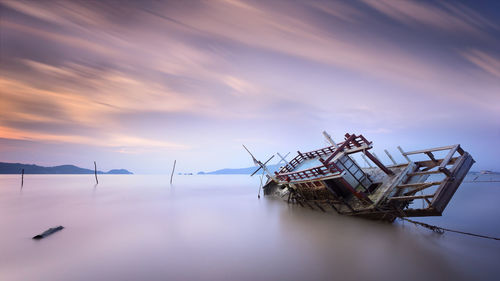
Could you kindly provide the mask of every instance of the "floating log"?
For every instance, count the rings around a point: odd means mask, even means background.
[[[65,227],[61,226],[56,226],[58,227],[50,228],[41,234],[34,236],[32,239],[38,240],[46,237],[54,233],[63,229]]]

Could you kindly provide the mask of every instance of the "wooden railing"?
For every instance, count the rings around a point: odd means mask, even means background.
[[[336,174],[340,174],[344,171],[338,167],[333,161],[326,166],[320,166],[304,170],[294,172],[280,173],[276,173],[277,180],[289,182],[291,181],[302,180],[315,177],[327,175],[331,176]]]
[[[287,181],[292,180],[300,180],[318,176],[324,174],[342,172],[335,164],[330,162],[336,155],[342,151],[359,147],[364,145],[368,146],[372,144],[364,136],[360,135],[356,136],[356,135],[345,134],[346,140],[338,144],[338,148],[331,146],[326,147],[316,150],[303,153],[297,151],[298,155],[294,158],[286,165],[282,167],[279,171],[275,173],[278,179]],[[312,168],[295,172],[294,171],[302,162],[308,159],[314,159],[318,157],[323,164],[322,166]],[[329,155],[325,161],[320,157]]]
[[[298,151],[298,155],[290,161],[287,165],[283,166],[279,173],[287,173],[293,171],[299,164],[308,159],[312,159],[331,154],[334,156],[340,151],[346,149],[350,149],[358,147],[365,145],[372,145],[363,135],[358,135],[360,136],[346,134],[346,141],[338,143],[339,150],[332,146],[325,147],[320,149],[308,152],[302,153]]]

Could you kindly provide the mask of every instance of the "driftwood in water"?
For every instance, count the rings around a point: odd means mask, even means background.
[[[41,234],[35,236],[31,239],[35,239],[36,240],[44,238],[54,233],[63,229],[65,227],[61,226],[56,226],[58,227],[51,228],[47,230]]]

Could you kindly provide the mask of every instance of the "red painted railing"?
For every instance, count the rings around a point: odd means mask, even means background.
[[[280,169],[280,171],[275,173],[278,179],[283,181],[300,180],[319,176],[328,174],[330,175],[343,172],[335,164],[330,162],[338,153],[345,150],[363,146],[372,144],[362,135],[357,136],[353,134],[354,135],[345,134],[346,140],[338,144],[338,148],[337,149],[331,146],[308,152],[302,153],[298,151],[298,155],[294,158],[286,165]],[[318,157],[323,164],[324,165],[304,170],[292,171],[304,161],[308,159],[314,159]],[[330,156],[324,161],[321,157],[326,155]]]
[[[290,181],[306,179],[316,177],[327,175],[331,176],[332,175],[339,174],[344,171],[338,167],[333,161],[326,166],[320,166],[304,170],[294,172],[284,173],[277,173],[276,176],[280,181],[285,181],[290,182]]]

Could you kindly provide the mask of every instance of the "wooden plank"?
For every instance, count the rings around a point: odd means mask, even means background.
[[[469,153],[465,152],[464,153],[455,164],[450,171],[452,173],[452,177],[444,181],[440,186],[436,192],[434,197],[432,201],[432,207],[441,213],[445,208],[460,185],[475,161]]]
[[[400,201],[412,200],[417,199],[431,198],[434,197],[434,194],[430,195],[426,195],[410,196],[404,196],[390,197],[389,200],[391,201],[395,200]]]
[[[413,195],[414,194],[419,191],[421,191],[430,187],[434,185],[431,184],[425,184],[421,186],[414,189],[408,191],[403,194],[405,196]],[[426,201],[428,201],[427,198]]]
[[[443,160],[444,159],[440,159],[436,161],[438,162],[436,163],[431,160],[422,161],[414,162],[417,164],[421,167],[426,167],[430,168],[435,167],[441,164]],[[454,157],[450,160],[449,164],[453,164],[458,158],[459,157]]]
[[[406,217],[419,217],[436,216],[440,216],[441,214],[441,213],[431,208],[427,208],[423,209],[405,209],[404,212]]]
[[[397,146],[397,148],[403,156],[408,162],[408,163],[412,162],[410,158],[406,155],[405,154],[405,153],[401,147],[399,146]]]
[[[365,155],[363,154],[361,154],[361,156],[366,163],[367,163],[370,168],[372,168],[373,167],[367,159]]]
[[[427,152],[431,152],[438,151],[447,150],[452,148],[456,145],[452,145],[450,146],[446,146],[433,148],[429,149],[419,150],[408,152],[404,152],[403,154],[407,156],[407,155],[418,154]]]
[[[434,170],[436,171],[426,171],[411,173],[407,175],[412,176],[417,176],[422,175],[433,174],[437,174],[442,172],[438,170]]]
[[[441,181],[437,181],[433,182],[425,182],[419,183],[405,184],[399,185],[396,187],[402,189],[404,188],[419,187],[423,185],[431,185],[429,186],[435,185],[439,185],[443,182]]]
[[[458,149],[459,145],[457,144],[451,149],[450,150],[446,157],[443,160],[440,165],[440,168],[445,168],[447,166],[451,159]]]
[[[435,163],[437,163],[437,161],[433,154],[431,153],[433,152],[425,152],[426,155]]]
[[[384,151],[393,163],[395,165],[397,165],[397,163],[392,156],[388,151],[387,149],[384,149]]]
[[[385,173],[388,175],[393,176],[394,174],[394,172],[390,170],[383,164],[373,155],[368,151],[364,151],[365,155],[375,164]]]
[[[372,148],[372,146],[364,144],[362,146],[350,149],[345,150],[344,153],[347,154],[352,154],[360,151],[367,150]]]
[[[396,186],[397,186],[403,182],[407,179],[409,173],[411,173],[417,169],[417,168],[416,164],[412,162],[413,163],[409,163],[407,167],[402,171],[398,174],[398,176],[389,183],[388,182],[389,186],[382,195],[383,196],[379,196],[374,205],[378,206],[386,199]]]

